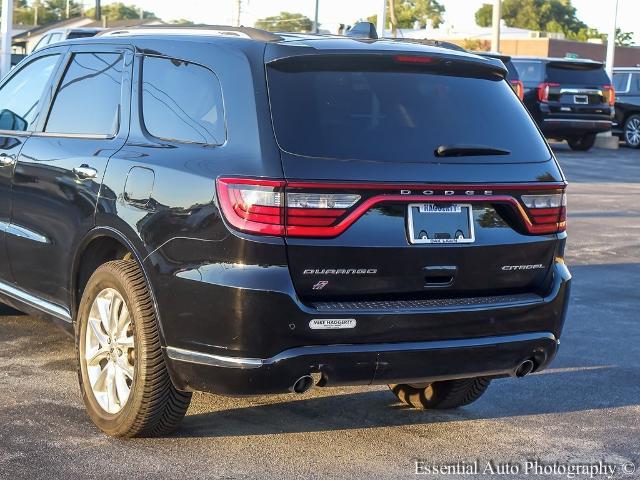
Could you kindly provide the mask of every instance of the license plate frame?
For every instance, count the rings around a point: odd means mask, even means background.
[[[589,104],[588,95],[582,94],[577,94],[579,95],[574,95],[574,104],[581,105],[585,105]]]
[[[472,204],[468,203],[461,203],[439,204],[422,202],[424,203],[412,203],[407,206],[408,211],[407,218],[407,230],[410,244],[466,244],[475,242],[475,235]],[[420,238],[415,235],[414,208],[419,210],[424,207],[426,211],[417,211],[421,215],[445,215],[455,213],[461,213],[465,209],[469,234],[466,238],[463,231],[463,238],[455,238],[455,233],[453,238]],[[456,208],[460,208],[460,212],[456,211],[447,211],[446,208]]]

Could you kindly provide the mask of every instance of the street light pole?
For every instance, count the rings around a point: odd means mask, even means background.
[[[380,9],[377,18],[377,34],[379,38],[383,38],[385,33],[386,14],[386,10],[387,0],[378,0],[380,4]]]
[[[2,16],[0,22],[0,34],[1,38],[0,55],[0,75],[3,77],[10,71],[11,67],[12,35],[13,11],[13,0],[2,0]]]
[[[315,7],[314,26],[314,33],[317,34],[319,33],[319,0],[315,0]]]
[[[611,24],[610,29],[607,40],[606,61],[606,70],[610,78],[613,78],[613,72],[615,56],[616,30],[617,32],[617,16],[619,0],[615,0],[615,4],[614,8],[613,17]]]
[[[501,12],[501,0],[494,0],[492,15],[492,35],[491,50],[495,52],[500,52],[500,34]]]

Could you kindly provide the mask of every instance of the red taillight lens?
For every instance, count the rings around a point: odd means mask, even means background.
[[[561,86],[557,83],[551,83],[546,82],[539,84],[537,89],[538,95],[538,100],[545,103],[549,101],[549,92],[550,88]]]
[[[331,236],[333,232],[329,230],[322,231],[322,227],[332,227],[341,216],[361,199],[360,195],[347,193],[287,192],[285,181],[272,181],[224,178],[217,181],[220,204],[226,219],[236,228],[244,232],[273,235],[308,236]]]
[[[254,234],[297,237],[331,238],[340,235],[374,206],[381,203],[393,202],[405,205],[411,202],[459,202],[464,203],[473,202],[509,205],[520,215],[529,234],[546,234],[564,231],[566,226],[566,197],[563,183],[523,185],[410,185],[330,182],[325,183],[237,178],[219,178],[217,182],[218,201],[225,219],[237,230]],[[426,191],[432,192],[436,189],[443,193],[426,195]],[[476,195],[472,193],[477,190],[486,193]]]
[[[524,99],[524,89],[523,82],[519,80],[512,80],[511,83],[513,89],[516,93],[518,97],[521,101]]]
[[[425,56],[415,55],[396,55],[394,58],[395,62],[399,63],[418,64],[430,64],[435,63],[439,60],[437,58]]]
[[[607,105],[614,106],[615,104],[615,90],[613,86],[611,85],[604,85],[603,88],[603,95],[605,102],[609,104]]]
[[[284,181],[229,179],[219,179],[217,183],[220,206],[225,217],[232,225],[240,231],[270,235],[284,235]]]
[[[554,233],[566,230],[566,209],[567,197],[565,191],[549,194],[522,195],[521,199],[527,210],[528,215],[531,222],[529,229],[532,233]]]

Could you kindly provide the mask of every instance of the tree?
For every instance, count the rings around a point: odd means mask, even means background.
[[[169,23],[173,25],[190,26],[194,26],[194,22],[193,21],[181,18],[182,19],[177,19],[171,20],[167,23]]]
[[[615,41],[617,46],[632,46],[634,42],[634,32],[623,32],[620,28],[616,28],[616,37]]]
[[[101,6],[101,15],[112,21],[134,19],[140,19],[140,12],[139,8],[133,5],[126,5],[120,2],[109,4]],[[155,14],[147,11],[143,11],[143,19],[153,19],[157,18]],[[95,8],[91,8],[86,11],[86,17],[95,17]]]
[[[575,7],[571,4],[571,0],[502,0],[502,18],[508,26],[538,31],[557,32],[564,33],[568,38],[577,35],[584,29],[588,29],[588,26],[577,18]],[[492,26],[492,12],[493,8],[491,4],[483,4],[475,15],[476,23],[482,27]]]
[[[265,30],[272,31],[307,32],[313,31],[313,22],[307,17],[298,13],[282,12],[278,15],[260,19],[255,22],[255,27]]]
[[[419,22],[421,29],[426,26],[428,20],[430,19],[435,29],[443,22],[444,18],[445,7],[436,0],[397,0],[394,2],[390,0],[387,6],[387,17],[392,23],[392,29],[401,28],[413,28],[415,21]],[[394,11],[397,24],[393,25],[392,16],[389,7],[389,3],[394,3]],[[377,24],[377,14],[367,18],[368,21]]]

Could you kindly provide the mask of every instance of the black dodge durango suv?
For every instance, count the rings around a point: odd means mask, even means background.
[[[56,320],[76,336],[79,384],[89,416],[101,430],[116,436],[162,435],[178,427],[194,390],[233,395],[303,392],[314,386],[386,384],[402,402],[418,408],[453,408],[475,401],[495,377],[523,376],[546,367],[556,354],[568,301],[570,275],[564,262],[566,181],[549,147],[507,81],[502,63],[455,50],[389,41],[269,33],[245,28],[210,27],[111,31],[95,38],[46,46],[20,64],[0,84],[0,299],[15,308]]]
[[[524,102],[542,131],[547,137],[567,141],[572,150],[585,151],[591,149],[595,142],[597,133],[611,131],[615,99],[615,91],[602,63],[584,59],[558,58],[541,58],[513,57],[512,60],[524,85]]]

